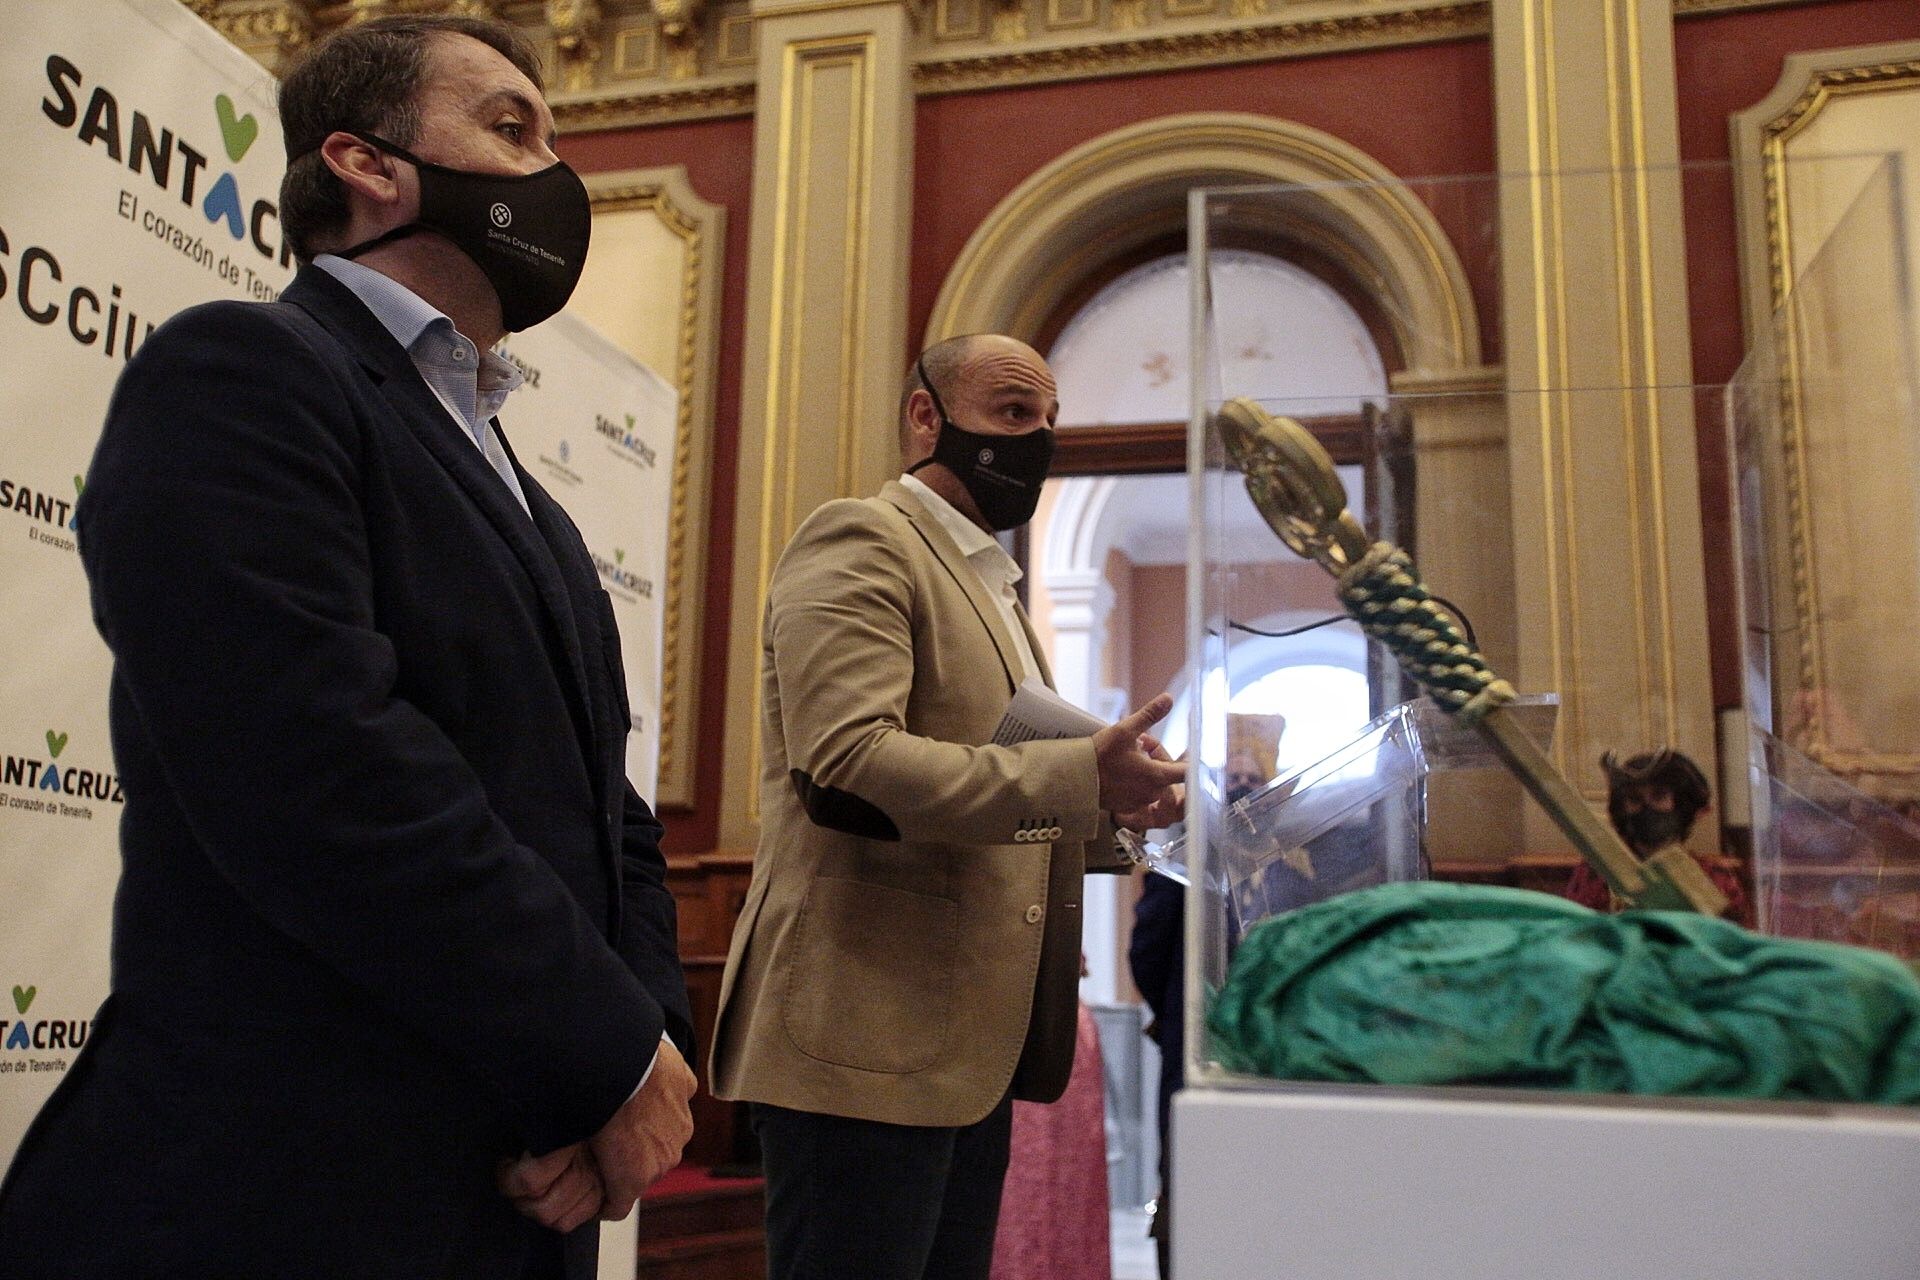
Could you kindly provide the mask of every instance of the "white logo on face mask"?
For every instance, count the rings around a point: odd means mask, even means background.
[[[978,463],[983,466],[989,465],[993,462],[995,454],[991,448],[981,449],[978,455]]]
[[[513,216],[511,209],[503,203],[494,203],[490,210],[491,220],[496,227],[504,228],[510,226]]]

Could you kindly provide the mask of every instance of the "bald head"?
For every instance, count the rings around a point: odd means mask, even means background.
[[[999,334],[968,334],[946,339],[925,350],[905,379],[900,403],[899,427],[903,466],[908,467],[931,455],[939,433],[939,407],[966,430],[1018,434],[1054,422],[1058,414],[1057,387],[1044,358],[1024,342]]]

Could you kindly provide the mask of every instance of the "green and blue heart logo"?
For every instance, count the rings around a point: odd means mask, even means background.
[[[45,736],[50,754],[54,759],[58,758],[68,743],[69,737],[67,733],[63,732],[57,733],[52,729],[48,729]]]
[[[636,427],[636,416],[632,414],[624,414],[628,431],[630,432]]]
[[[226,152],[233,163],[240,163],[260,133],[258,121],[252,113],[236,117],[236,109],[228,94],[216,94],[214,106]]]
[[[252,112],[240,117],[230,97],[223,93],[215,96],[214,108],[225,150],[231,161],[238,163],[248,152],[259,135],[259,122]],[[203,212],[211,223],[224,221],[232,238],[239,240],[245,236],[245,220],[240,193],[234,174],[224,173],[213,183],[202,203]]]
[[[14,985],[12,989],[13,1000],[18,1014],[24,1017],[37,994],[37,987]]]
[[[203,211],[210,222],[226,221],[229,232],[236,240],[242,238],[245,232],[245,226],[237,184],[232,173],[225,173],[217,180],[203,201]]]
[[[624,549],[615,548],[615,564],[623,564],[624,560]]]

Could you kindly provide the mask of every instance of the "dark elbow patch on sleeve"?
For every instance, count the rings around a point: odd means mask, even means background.
[[[804,770],[792,769],[789,776],[800,803],[813,822],[826,828],[866,839],[898,842],[901,834],[893,821],[876,806],[860,797],[836,788],[819,786]]]

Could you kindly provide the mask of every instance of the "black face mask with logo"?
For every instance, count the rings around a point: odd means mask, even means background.
[[[1055,448],[1055,431],[1047,426],[1016,435],[978,433],[961,428],[949,416],[922,363],[916,365],[921,383],[927,390],[940,417],[941,430],[932,454],[909,468],[909,474],[937,461],[951,471],[970,495],[990,527],[999,532],[1026,524],[1034,514]]]
[[[476,264],[492,285],[500,302],[503,326],[513,333],[532,327],[556,314],[570,298],[584,266],[591,230],[591,205],[583,182],[563,161],[529,175],[507,175],[458,170],[424,161],[405,149],[370,134],[354,132],[355,137],[417,167],[421,206],[415,220],[336,254],[351,259],[375,247],[427,229],[446,237]]]

